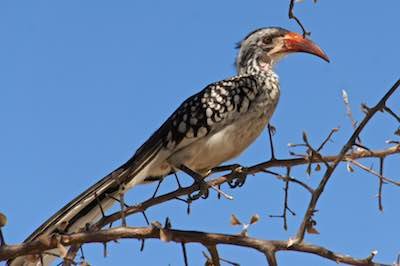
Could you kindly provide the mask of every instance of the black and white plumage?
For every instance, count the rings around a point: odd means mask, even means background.
[[[125,191],[147,180],[152,180],[180,170],[182,165],[201,175],[205,175],[212,168],[239,155],[258,137],[267,124],[277,105],[280,93],[278,78],[273,71],[274,64],[285,55],[291,52],[308,52],[327,60],[327,56],[314,44],[300,35],[281,28],[263,28],[249,34],[240,44],[236,63],[238,75],[234,77],[211,84],[198,93],[188,98],[146,142],[141,146],[130,160],[95,184],[69,203],[37,229],[26,241],[31,241],[42,235],[48,235],[58,231],[67,232],[74,232],[82,228],[88,223],[94,223],[101,215],[101,208],[105,210],[113,205],[121,190]],[[40,259],[36,262],[27,262],[23,256],[8,262],[11,266],[30,265],[40,265]],[[48,266],[55,257],[43,255],[44,264]]]

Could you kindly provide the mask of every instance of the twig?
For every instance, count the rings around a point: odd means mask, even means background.
[[[303,33],[303,37],[306,38],[306,36],[312,35],[311,34],[311,32],[307,32],[305,28],[301,22],[294,13],[294,10],[295,0],[290,0],[289,7],[289,11],[288,13],[289,19],[294,19],[301,28]]]
[[[352,113],[351,109],[347,92],[344,90],[342,90],[342,96],[346,109],[346,113],[349,118],[352,125],[353,129],[356,129],[357,125],[357,123],[354,118],[352,114]]]
[[[285,181],[284,194],[284,205],[282,215],[269,215],[269,217],[276,218],[282,218],[284,222],[283,225],[284,230],[286,230],[286,232],[288,228],[287,221],[287,211],[289,211],[293,216],[297,215],[289,208],[288,201],[289,183],[289,179]],[[289,177],[291,168],[287,168],[287,177]]]
[[[357,138],[366,125],[375,114],[379,111],[385,106],[386,102],[397,89],[400,85],[400,78],[374,107],[369,109],[366,115],[346,143],[342,148],[338,156],[334,162],[327,168],[325,173],[318,186],[312,195],[305,214],[301,224],[296,235],[295,243],[299,243],[303,241],[307,227],[308,222],[314,213],[316,206],[320,196],[333,173],[339,163],[345,158],[346,154],[351,148],[354,144]]]
[[[330,141],[334,133],[335,133],[340,129],[336,128],[333,128],[330,132],[326,138],[317,149],[317,152],[320,152],[326,144],[329,140]]]
[[[276,259],[275,252],[268,249],[265,253],[264,253],[267,259],[269,266],[277,266],[277,261]]]
[[[395,113],[388,107],[385,105],[383,109],[385,111],[397,120],[397,122],[399,122],[400,124],[400,117]]]
[[[379,173],[378,173],[372,169],[364,165],[357,161],[353,160],[349,160],[352,164],[376,176],[383,181],[390,183],[397,186],[400,186],[400,182],[396,181],[395,181],[384,176]]]
[[[384,208],[383,207],[382,198],[382,194],[383,186],[384,182],[382,178],[383,174],[384,164],[384,157],[380,158],[379,173],[380,177],[379,178],[378,198],[378,207],[381,212],[383,212]]]

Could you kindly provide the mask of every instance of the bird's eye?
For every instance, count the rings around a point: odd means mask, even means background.
[[[272,42],[272,37],[271,36],[267,36],[262,39],[262,40],[264,44],[271,44]]]

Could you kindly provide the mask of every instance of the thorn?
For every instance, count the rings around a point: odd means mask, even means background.
[[[140,251],[143,252],[145,245],[145,239],[141,239],[141,244]]]
[[[367,115],[370,111],[370,108],[364,103],[362,103],[361,106],[361,111],[365,114]]]
[[[108,255],[107,252],[108,254],[107,249],[107,243],[105,242],[103,242],[103,255],[105,259]]]
[[[211,188],[215,190],[218,194],[218,195],[222,195],[224,197],[229,200],[233,200],[234,198],[234,197],[228,194],[221,190],[217,187],[215,186],[211,186]]]
[[[98,197],[97,193],[95,191],[94,195],[96,199],[98,205],[100,209],[102,216],[103,219],[105,216],[104,210],[102,206],[99,198]]]
[[[353,145],[360,148],[370,152],[371,150],[365,146],[361,145],[363,144],[358,143],[354,143]]]
[[[184,260],[184,265],[186,266],[190,265],[188,263],[187,251],[186,250],[185,243],[182,242],[181,244]]]
[[[145,211],[143,211],[142,214],[143,215],[147,225],[150,225],[150,223],[145,213]]]
[[[170,218],[168,217],[167,216],[164,224],[164,228],[167,229],[171,229],[172,225],[171,224]]]

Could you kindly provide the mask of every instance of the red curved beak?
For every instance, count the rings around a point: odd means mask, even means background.
[[[284,42],[284,46],[283,47],[282,52],[302,52],[312,54],[317,56],[328,62],[330,62],[329,58],[328,57],[322,50],[322,49],[310,40],[305,38],[301,35],[297,33],[292,32],[288,32],[283,38]]]

